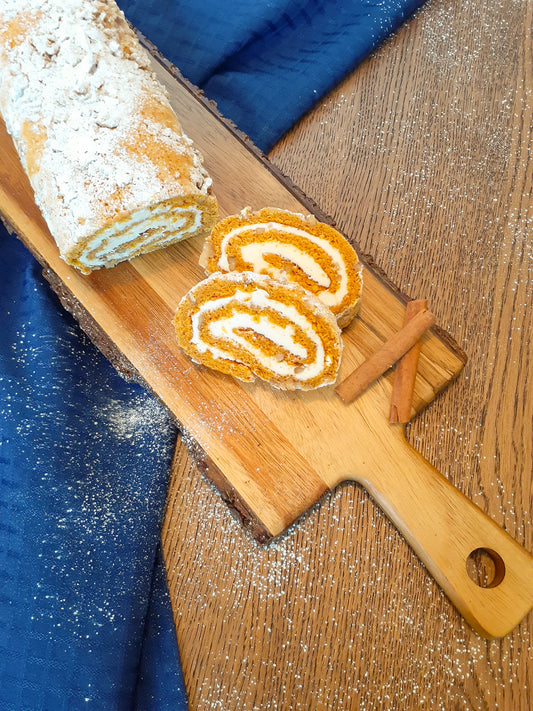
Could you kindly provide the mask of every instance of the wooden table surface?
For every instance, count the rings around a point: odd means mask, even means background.
[[[531,299],[533,288],[533,90],[532,45],[533,5],[532,1],[431,0],[368,60],[352,72],[277,144],[268,157],[348,234],[409,296],[427,298],[432,312],[470,357],[463,374],[409,425],[410,442],[454,484],[527,548],[533,552],[532,489],[533,365]],[[341,487],[268,547],[255,542],[234,518],[213,487],[196,469],[184,443],[178,443],[162,537],[178,636],[191,711],[398,709],[529,709],[533,703],[533,612],[504,640],[488,641],[478,636],[462,619],[391,524],[362,489],[352,484]]]

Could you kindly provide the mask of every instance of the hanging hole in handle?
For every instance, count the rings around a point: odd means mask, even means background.
[[[466,568],[469,578],[480,587],[485,588],[493,588],[499,585],[502,581],[505,575],[505,565],[501,556],[495,550],[480,547],[472,551],[468,557],[466,563]]]

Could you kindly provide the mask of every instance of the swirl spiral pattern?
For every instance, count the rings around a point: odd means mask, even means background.
[[[238,271],[251,271],[296,282],[312,293],[334,313],[341,328],[345,327],[357,313],[362,289],[361,267],[356,252],[350,244],[337,230],[313,217],[274,208],[264,208],[256,213],[247,208],[239,214],[228,217],[218,223],[205,241],[200,263],[208,273]]]
[[[194,362],[205,365],[244,381],[251,381],[260,378],[281,389],[308,390],[334,383],[337,378],[342,349],[341,333],[335,318],[329,309],[311,294],[296,284],[279,282],[267,276],[248,272],[220,273],[216,272],[192,288],[181,300],[173,320],[179,345]]]
[[[217,219],[218,205],[202,157],[182,129],[165,90],[151,69],[149,56],[114,0],[1,0],[0,5],[0,111],[32,187],[35,198],[63,259],[83,272],[106,267],[185,238],[208,233]]]

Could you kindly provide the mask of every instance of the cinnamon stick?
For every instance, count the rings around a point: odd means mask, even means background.
[[[411,418],[413,396],[421,343],[419,339],[415,344],[397,363],[394,376],[389,419],[390,423],[408,423]],[[427,308],[427,299],[418,299],[407,303],[404,321],[404,326],[418,313]]]
[[[383,374],[414,346],[426,330],[435,323],[435,316],[425,308],[417,314],[405,325],[382,345],[380,349],[371,356],[336,387],[335,391],[344,402],[348,404],[364,391],[376,379]]]

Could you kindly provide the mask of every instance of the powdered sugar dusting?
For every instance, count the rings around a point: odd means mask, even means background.
[[[149,68],[149,58],[113,1],[55,0],[5,0],[0,9],[0,109],[31,180],[37,202],[63,252],[101,228],[115,216],[183,194],[207,195],[211,185],[199,155],[176,121],[164,90]],[[161,156],[171,156],[172,171],[161,169]]]
[[[412,295],[429,296],[429,303],[446,317],[438,320],[468,352],[469,364],[460,379],[411,426],[411,443],[530,551],[531,547],[531,348],[531,181],[517,178],[531,175],[531,94],[530,52],[531,10],[527,0],[452,3],[430,0],[400,38],[336,90],[273,153],[273,160],[381,265],[401,288]],[[182,640],[195,633],[209,651],[193,650],[195,665],[190,676],[196,704],[203,709],[277,710],[340,709],[423,709],[429,711],[480,709],[528,709],[531,703],[532,613],[503,640],[483,640],[466,624],[384,516],[359,488],[348,485],[336,491],[274,544],[265,548],[249,540],[206,484],[198,487],[185,478],[176,496],[195,521],[190,527],[179,526],[185,542],[167,538],[168,549],[179,551],[169,571],[176,581],[173,598]],[[512,195],[505,192],[507,172],[513,159],[518,163]],[[209,577],[214,592],[200,582]]]

